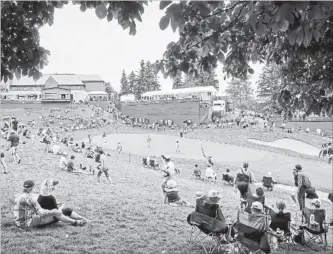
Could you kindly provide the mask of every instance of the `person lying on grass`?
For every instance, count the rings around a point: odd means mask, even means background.
[[[180,191],[177,189],[177,185],[176,181],[172,180],[168,180],[165,186],[164,187],[163,193],[165,193],[165,195],[164,204],[168,204],[174,206],[180,206],[195,207],[188,202],[179,196],[178,192]]]
[[[47,225],[51,223],[56,219],[63,222],[71,224],[75,226],[82,225],[84,224],[82,220],[78,220],[65,216],[62,212],[62,208],[58,209],[47,210],[42,208],[37,201],[32,197],[32,191],[35,183],[31,180],[26,180],[23,185],[23,192],[15,195],[14,201],[13,212],[14,222],[18,227],[23,228],[29,228]]]
[[[55,186],[60,182],[50,178],[44,180],[41,185],[40,192],[37,201],[42,208],[47,210],[58,209],[56,210],[61,210],[63,215],[67,217],[78,221],[79,224],[82,225],[88,222],[89,222],[89,220],[75,212],[70,208],[64,208],[65,206],[64,204],[60,204],[58,203],[53,195],[53,191],[55,190]],[[55,223],[59,221],[56,217],[54,219],[53,223]]]

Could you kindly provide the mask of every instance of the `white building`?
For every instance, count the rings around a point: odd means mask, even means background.
[[[217,89],[215,87],[211,86],[207,86],[203,87],[195,87],[178,89],[174,89],[170,91],[155,91],[147,92],[141,95],[141,97],[142,101],[161,100],[182,99],[199,99],[203,101],[210,101],[215,97],[217,93]]]

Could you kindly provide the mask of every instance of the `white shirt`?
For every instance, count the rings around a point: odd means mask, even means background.
[[[166,170],[169,174],[171,176],[175,175],[175,168],[174,164],[171,160],[167,163],[166,164]]]
[[[101,154],[100,159],[100,163],[102,167],[105,167],[106,165],[106,155],[105,154]]]
[[[65,170],[67,167],[67,162],[68,164],[66,157],[64,156],[63,155],[60,159],[59,165],[60,169]]]
[[[206,170],[205,174],[206,178],[215,178],[216,177],[216,173],[214,171],[211,167],[207,167]]]

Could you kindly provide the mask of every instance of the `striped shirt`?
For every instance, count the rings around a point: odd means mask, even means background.
[[[33,199],[32,195],[29,193],[20,193],[15,196],[14,203],[13,212],[14,220],[15,224],[19,227],[29,227],[31,223],[33,215],[38,215],[42,216],[45,214],[45,210],[41,208],[37,201]]]

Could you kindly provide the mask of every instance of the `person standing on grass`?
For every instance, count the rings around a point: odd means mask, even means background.
[[[122,150],[122,147],[120,143],[121,142],[118,142],[116,152],[117,150],[119,154]]]
[[[4,170],[3,174],[4,172],[4,174],[8,174],[8,169],[6,163],[5,164],[4,152],[0,152],[0,161],[2,166]]]
[[[91,136],[92,135],[88,134],[88,141],[90,145],[92,141],[92,140]]]
[[[14,117],[12,117],[12,124],[11,122],[12,128],[15,132],[16,131],[18,130],[18,124],[19,124],[18,120]]]
[[[15,163],[17,161],[18,165],[21,161],[21,159],[17,153],[18,147],[20,142],[20,138],[19,137],[14,130],[13,130],[8,138],[8,140],[10,143],[10,147],[7,149],[10,150],[12,157]]]
[[[75,226],[81,226],[84,224],[82,220],[76,220],[63,215],[62,209],[57,209],[47,210],[42,208],[36,200],[32,197],[32,191],[35,183],[31,180],[26,180],[23,185],[23,193],[15,195],[14,202],[13,212],[14,222],[17,227],[24,228],[29,228],[52,224],[56,219],[63,222],[71,224]]]
[[[104,132],[102,137],[104,141],[105,144],[107,142],[106,133]]]
[[[151,142],[152,140],[149,134],[147,140],[148,145],[149,149],[151,146]]]
[[[176,142],[176,153],[180,153],[180,145],[178,139]]]
[[[204,150],[201,144],[202,155],[205,156],[203,157],[207,159],[208,164],[210,164],[213,168],[214,164],[212,160],[212,156],[208,155],[210,156],[206,156],[204,152]]]
[[[249,168],[249,164],[246,162],[243,163],[243,168],[240,169],[236,176],[234,186],[235,184],[236,191],[239,190],[241,198],[244,202],[246,199],[249,186],[250,183],[254,183],[255,181],[254,174],[247,168]]]
[[[314,188],[312,188],[311,183],[308,176],[303,172],[301,165],[297,164],[294,170],[294,174],[295,184],[297,188],[296,195],[300,210],[301,210],[302,212],[305,207],[305,199],[307,193],[309,197],[310,198],[318,198],[317,194],[315,192]],[[310,189],[312,193],[308,192]]]
[[[107,179],[113,187],[114,185],[111,180],[108,172],[109,170],[106,164],[106,156],[103,150],[100,150],[99,153],[100,154],[99,159],[99,166],[97,167],[98,171],[97,175],[98,183],[100,183],[100,178],[103,173],[104,173]]]

